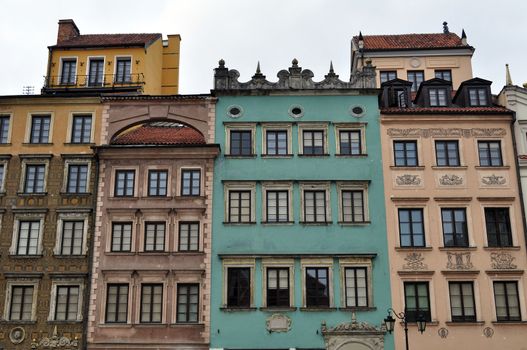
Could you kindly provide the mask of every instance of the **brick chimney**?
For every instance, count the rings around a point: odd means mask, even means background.
[[[71,19],[63,19],[58,22],[59,26],[58,29],[57,44],[59,44],[63,42],[73,38],[81,34],[80,33],[80,32],[74,21]]]

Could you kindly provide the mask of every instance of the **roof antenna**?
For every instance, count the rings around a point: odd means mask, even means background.
[[[448,24],[445,20],[443,23],[443,32],[444,34],[448,34],[450,33],[449,31]]]

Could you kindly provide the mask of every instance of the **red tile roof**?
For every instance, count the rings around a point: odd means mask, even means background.
[[[111,143],[115,145],[202,145],[206,144],[204,137],[200,132],[190,127],[175,123],[166,123],[160,122],[143,125],[118,136]]]
[[[364,35],[364,51],[387,50],[428,49],[451,48],[470,48],[472,47],[463,45],[460,37],[454,33],[430,33],[426,34],[409,34],[387,35]],[[355,44],[358,45],[358,35],[353,38]]]
[[[506,108],[498,106],[493,106],[489,107],[421,107],[401,108],[397,107],[381,108],[381,114],[512,114],[513,112]]]
[[[88,47],[101,47],[136,46],[146,46],[163,37],[160,33],[141,33],[139,34],[90,34],[80,35],[65,41],[63,41],[56,45],[51,46],[51,48],[65,48]]]

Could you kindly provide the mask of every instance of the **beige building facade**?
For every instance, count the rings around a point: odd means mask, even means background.
[[[473,79],[462,84],[459,92],[447,107],[434,107],[429,104],[439,85],[422,87],[413,105],[405,108],[391,107],[383,100],[384,106],[381,110],[381,134],[387,218],[387,229],[391,270],[392,300],[393,308],[398,312],[404,311],[409,322],[409,339],[411,348],[424,349],[475,347],[479,349],[524,349],[527,314],[525,288],[526,247],[512,130],[513,113],[505,108],[493,106],[489,98],[476,106],[473,92],[487,85],[486,97],[490,96],[490,83],[479,79]],[[404,331],[401,323],[395,326],[395,349],[404,349]],[[424,334],[418,334],[415,321],[423,317],[428,323]]]

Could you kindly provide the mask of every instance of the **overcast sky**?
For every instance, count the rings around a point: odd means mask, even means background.
[[[153,0],[132,1],[102,0],[81,1],[73,0],[29,1],[25,0],[2,0],[0,15],[0,95],[21,94],[23,86],[30,85],[39,93],[47,65],[47,46],[55,44],[59,19],[73,18],[82,34],[159,32],[163,34],[178,34],[182,35],[181,58],[180,93],[208,93],[212,86],[213,69],[220,58],[225,59],[227,67],[237,69],[241,74],[240,80],[248,80],[254,73],[258,60],[268,80],[277,81],[276,72],[290,66],[292,58],[298,58],[300,66],[314,71],[316,81],[321,80],[328,70],[330,59],[342,80],[348,80],[350,69],[350,38],[361,30],[365,34],[386,34],[442,32],[442,21],[447,21],[451,32],[460,34],[463,27],[466,31],[469,44],[476,48],[473,60],[473,75],[493,81],[493,93],[499,92],[505,81],[505,63],[509,63],[514,84],[521,85],[527,81],[527,49],[526,0],[405,0],[401,1],[385,0],[178,0],[171,1]]]

